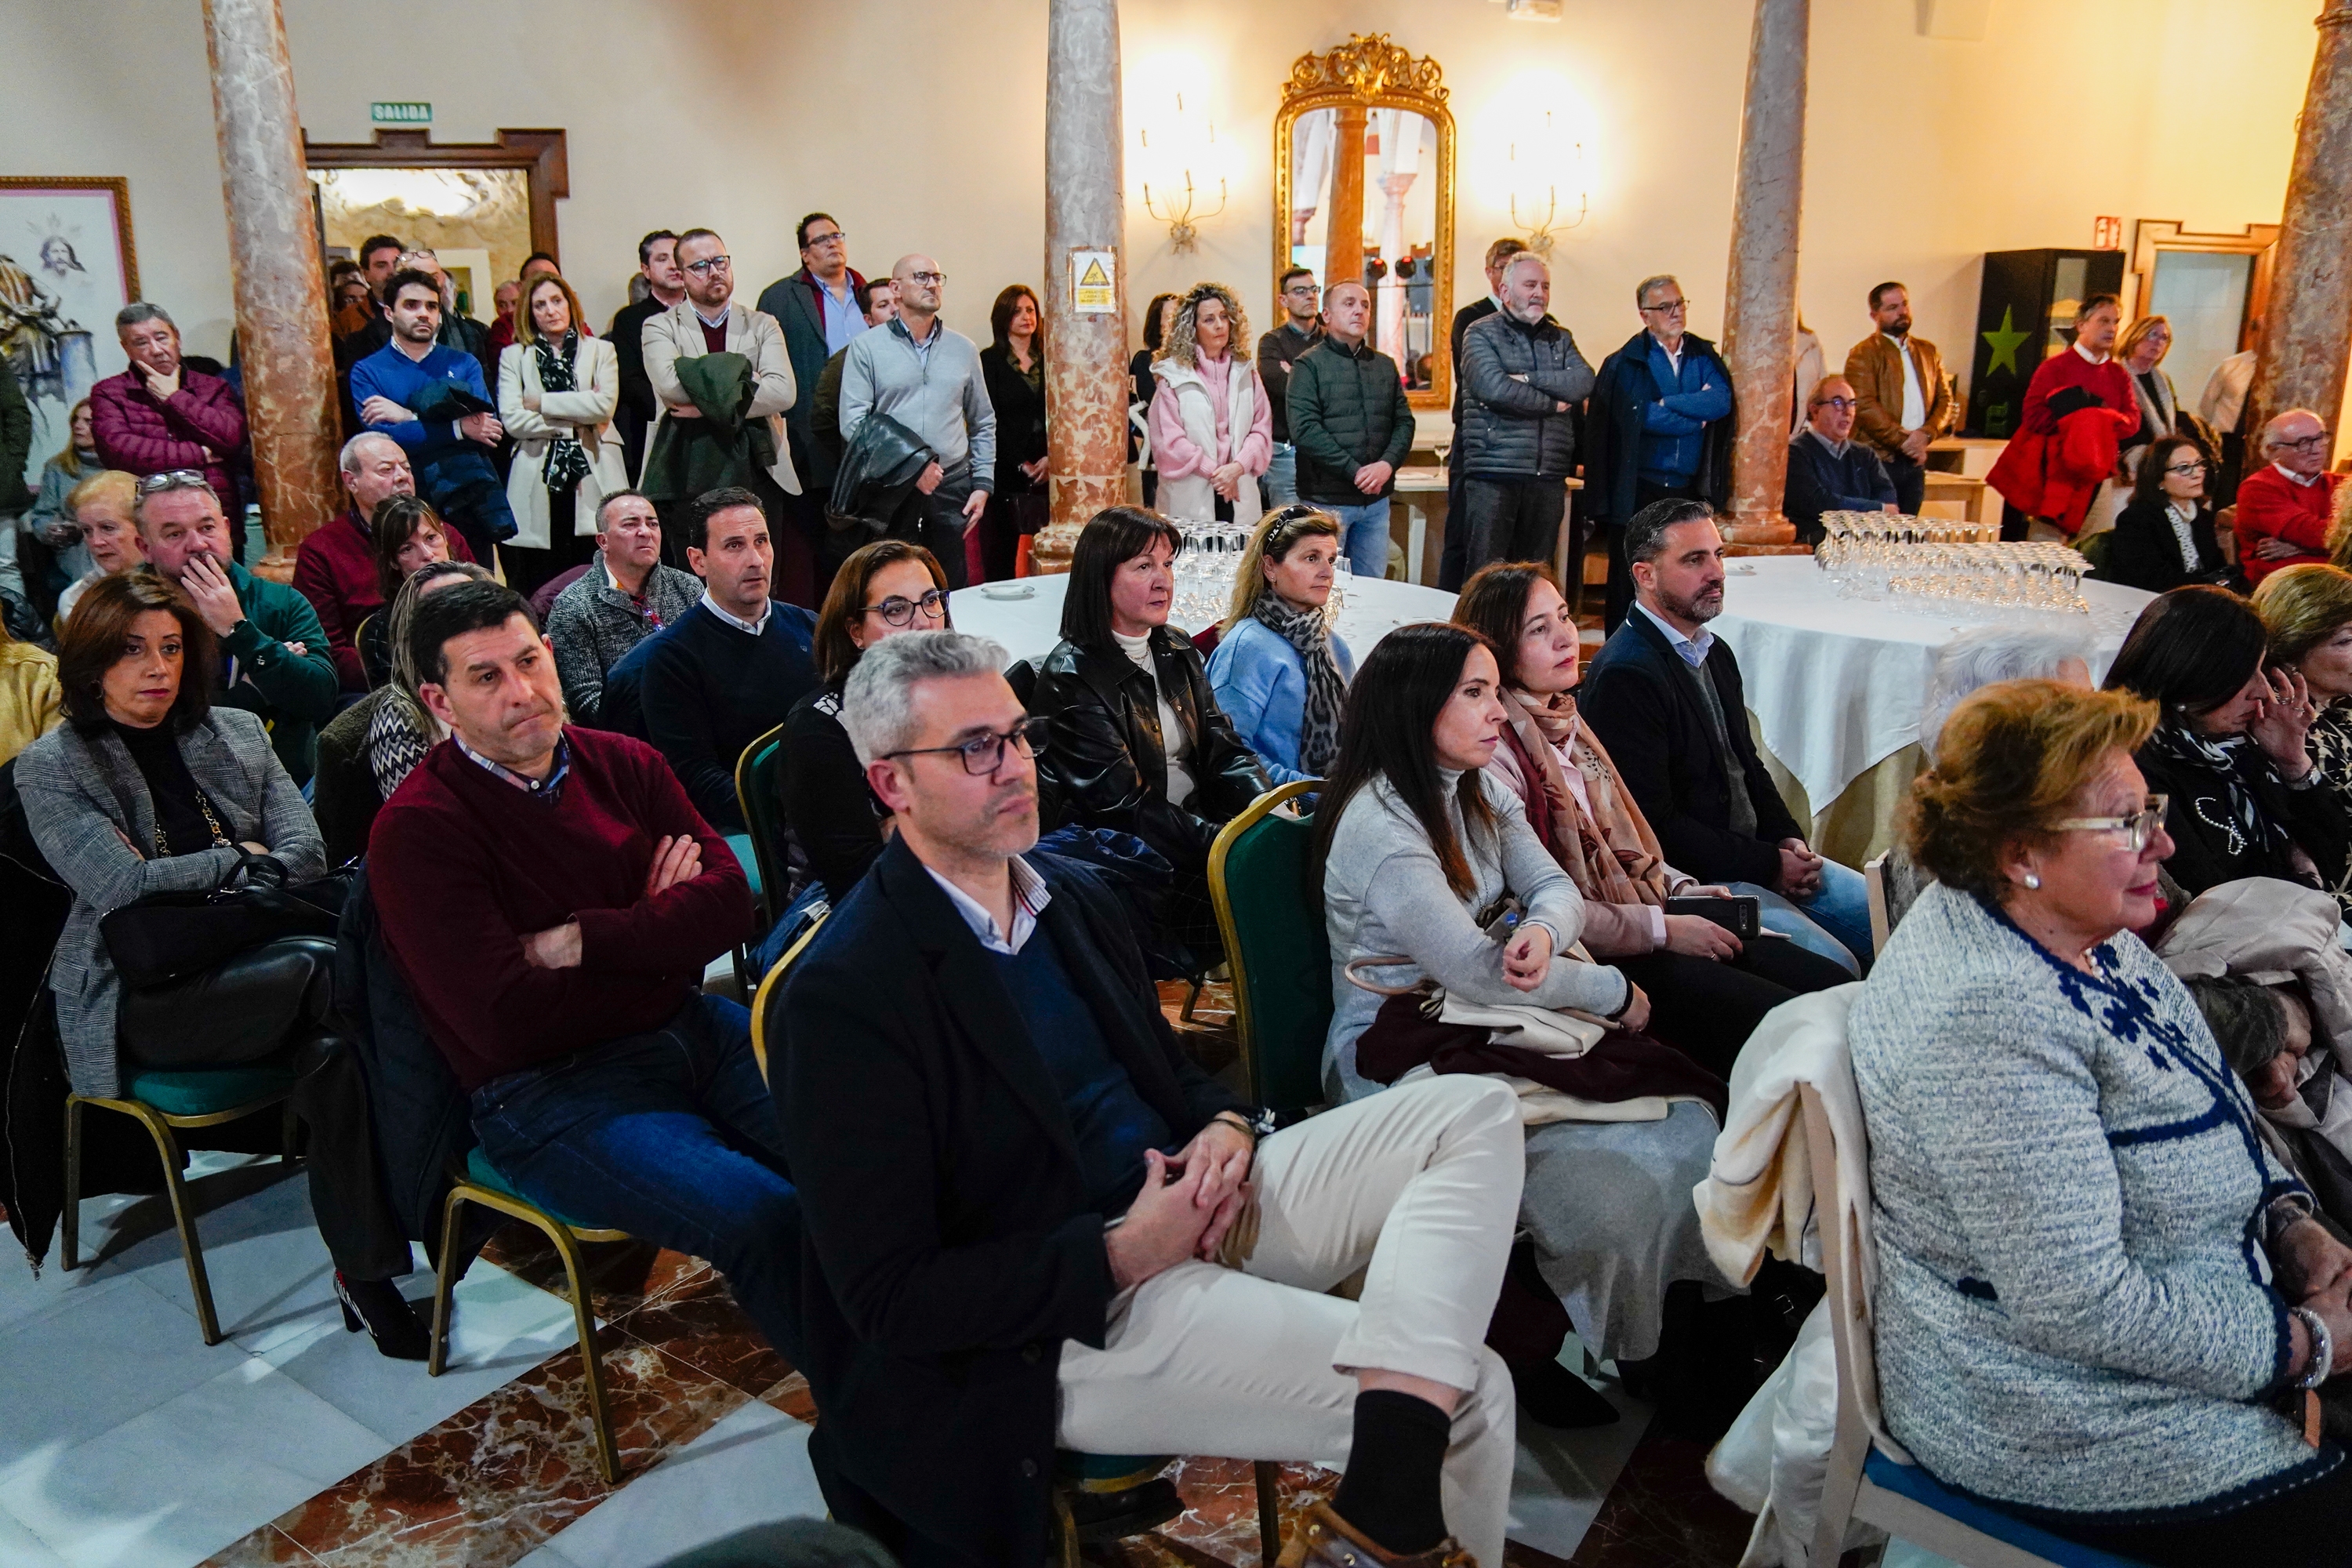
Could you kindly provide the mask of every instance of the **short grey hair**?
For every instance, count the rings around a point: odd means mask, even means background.
[[[359,472],[362,465],[362,459],[360,455],[364,444],[374,441],[387,441],[398,448],[399,443],[381,431],[366,430],[352,437],[341,447],[338,462],[340,471],[347,474]]]
[[[865,651],[845,682],[840,718],[862,765],[908,747],[914,738],[912,707],[915,687],[925,680],[1000,673],[1009,658],[1003,647],[991,639],[962,632],[943,630],[906,633],[887,638]]]
[[[1679,292],[1683,289],[1677,278],[1671,274],[1659,274],[1643,279],[1636,286],[1636,300],[1637,307],[1647,309],[1649,294],[1671,283]]]
[[[160,321],[177,332],[176,323],[162,307],[147,301],[135,301],[122,307],[116,315],[114,324],[118,333],[132,326],[150,321]]]
[[[2067,659],[2080,659],[2089,669],[2092,650],[2087,639],[2076,634],[2003,626],[1989,626],[1970,629],[1953,637],[1937,651],[1921,718],[1920,742],[1931,757],[1946,720],[1963,700],[1987,686],[2011,680],[2054,678]]]
[[[1530,250],[1523,250],[1514,255],[1506,262],[1501,275],[1504,285],[1507,288],[1516,272],[1524,265],[1531,265],[1543,269],[1549,279],[1549,264],[1541,255]]]
[[[600,498],[594,510],[593,520],[596,531],[600,534],[607,531],[606,515],[609,507],[616,501],[626,499],[643,500],[653,505],[650,499],[640,489],[625,488],[608,492]]]

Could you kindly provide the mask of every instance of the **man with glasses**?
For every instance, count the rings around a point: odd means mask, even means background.
[[[648,232],[639,242],[640,274],[646,285],[645,297],[622,307],[611,320],[606,337],[614,343],[619,370],[619,401],[614,418],[623,438],[626,470],[633,484],[641,471],[646,435],[660,408],[645,369],[643,338],[645,325],[651,318],[675,309],[685,298],[684,275],[676,262],[677,235],[665,228]]]
[[[432,1038],[468,1097],[471,1125],[493,1167],[532,1203],[710,1260],[772,1345],[797,1363],[799,1223],[775,1107],[751,1048],[745,1009],[700,990],[705,965],[750,933],[754,911],[742,867],[652,750],[623,736],[566,724],[553,658],[519,595],[497,583],[465,582],[419,599],[410,643],[425,704],[452,737],[431,750],[373,821],[368,874],[385,945]]]
[[[2334,443],[2323,419],[2314,411],[2297,408],[2276,415],[2263,428],[2259,447],[2265,466],[2245,477],[2238,488],[2235,531],[2240,563],[2251,583],[2257,584],[2281,566],[2327,560],[2327,534],[2344,474],[2327,471]]]
[[[268,725],[278,758],[298,784],[312,775],[315,731],[336,712],[338,680],[325,633],[310,602],[292,587],[256,576],[233,559],[228,523],[219,497],[200,471],[182,469],[149,475],[139,480],[133,517],[152,569],[183,588],[218,642],[222,667],[215,672],[217,703],[255,712]]]
[[[1624,548],[1625,529],[1634,514],[1661,499],[1700,500],[1719,513],[1728,505],[1735,409],[1730,372],[1711,342],[1686,331],[1690,304],[1678,280],[1670,274],[1643,279],[1635,291],[1643,329],[1603,362],[1591,402],[1583,492],[1589,520],[1610,531],[1611,553],[1604,625],[1612,634],[1633,602],[1634,586]]]
[[[1297,451],[1287,417],[1287,390],[1295,362],[1324,338],[1319,290],[1312,269],[1296,266],[1283,274],[1278,283],[1278,300],[1286,318],[1281,325],[1262,334],[1257,346],[1256,367],[1271,409],[1273,457],[1260,485],[1265,506],[1271,509],[1292,504],[1300,500],[1297,477]]]
[[[1914,333],[1906,288],[1899,281],[1878,283],[1869,293],[1869,308],[1876,331],[1849,351],[1844,374],[1854,389],[1856,437],[1882,458],[1895,490],[1898,511],[1916,516],[1924,499],[1927,447],[1951,429],[1957,414],[1937,345]]]
[[[848,265],[845,233],[828,213],[812,212],[801,219],[795,231],[802,264],[799,270],[769,285],[759,297],[758,309],[780,322],[800,395],[785,419],[795,468],[803,481],[803,494],[792,503],[796,526],[816,549],[818,559],[812,602],[820,602],[829,584],[833,563],[825,559],[831,541],[824,518],[824,504],[838,468],[838,458],[816,440],[814,390],[832,356],[841,353],[870,326],[860,302],[867,280]]]
[[[703,584],[693,574],[661,563],[662,530],[654,503],[635,489],[620,489],[602,498],[597,506],[598,552],[589,570],[557,595],[546,620],[546,632],[554,654],[567,707],[574,722],[601,726],[602,700],[608,672],[640,643],[686,615],[703,595]]]
[[[1513,1097],[1502,1083],[1465,1074],[1401,1086],[1282,1130],[1194,1065],[1171,1037],[1122,905],[1090,868],[1037,851],[1037,751],[1052,740],[1003,679],[1003,649],[964,633],[934,631],[889,637],[866,651],[845,683],[842,718],[871,788],[894,818],[893,840],[813,941],[768,1012],[791,1166],[803,1205],[808,1304],[803,1366],[826,1417],[811,1455],[832,1511],[909,1564],[1035,1562],[1045,1549],[1057,1447],[1099,1453],[1209,1452],[1247,1432],[1265,1459],[1348,1458],[1336,1495],[1308,1510],[1286,1563],[1501,1563],[1514,1447],[1514,1401],[1502,1361],[1481,1344],[1514,1232],[1525,1153]],[[1324,1293],[1370,1262],[1360,1300]]]
[[[1815,385],[1806,412],[1807,425],[1791,439],[1782,510],[1802,543],[1815,544],[1823,537],[1822,512],[1830,510],[1860,511],[1899,511],[1897,489],[1876,452],[1853,437],[1861,400],[1846,377],[1832,375]]]
[[[934,458],[919,477],[908,510],[894,521],[889,535],[925,544],[940,561],[952,588],[965,586],[969,576],[964,535],[984,514],[995,473],[995,418],[975,342],[940,321],[945,275],[931,257],[913,253],[899,258],[892,269],[897,310],[888,324],[854,339],[845,355],[838,421],[845,445],[856,441],[859,426],[871,415],[887,416],[929,446]]]

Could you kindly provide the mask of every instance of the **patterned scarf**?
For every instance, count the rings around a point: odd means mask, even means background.
[[[1331,648],[1328,629],[1321,608],[1301,609],[1292,606],[1277,594],[1270,591],[1260,593],[1252,616],[1285,639],[1298,654],[1306,675],[1307,689],[1302,718],[1298,767],[1302,773],[1322,776],[1337,755],[1339,721],[1345,700],[1345,685]]]
[[[2185,804],[2198,819],[2224,837],[2227,854],[2233,859],[2256,848],[2294,864],[2317,882],[2316,869],[2284,828],[2263,811],[2246,783],[2248,773],[2265,767],[2266,758],[2248,734],[2212,738],[2196,733],[2186,722],[2169,717],[2154,731],[2147,745],[2161,757],[2210,776],[2213,784],[2195,790]],[[2207,790],[2218,787],[2218,796]]]
[[[1663,905],[1668,892],[1667,870],[1660,845],[1637,805],[1622,793],[1613,763],[1596,738],[1581,729],[1573,697],[1565,691],[1546,699],[1514,687],[1506,715],[1526,752],[1535,764],[1556,826],[1549,847],[1586,899],[1614,904]],[[1559,748],[1568,749],[1582,775],[1591,809],[1587,811],[1568,782]]]
[[[576,487],[591,471],[591,463],[580,442],[571,435],[569,426],[555,426],[558,434],[551,439],[545,458],[544,478],[550,490],[558,492]],[[568,331],[561,344],[552,344],[543,337],[535,338],[534,348],[542,393],[569,393],[576,390],[573,364],[578,342],[577,331]]]

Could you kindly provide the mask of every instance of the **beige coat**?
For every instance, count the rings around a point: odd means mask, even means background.
[[[620,388],[617,353],[610,341],[583,335],[574,360],[575,392],[549,394],[541,385],[536,351],[520,342],[501,351],[497,397],[499,420],[518,444],[507,490],[519,531],[508,543],[519,548],[548,548],[558,526],[580,536],[596,533],[595,510],[603,496],[628,486],[622,442],[613,422]],[[544,470],[548,450],[555,437],[568,432],[583,445],[592,467],[575,492],[571,519],[552,519]],[[535,413],[524,405],[525,394],[539,394],[541,407]]]
[[[795,405],[796,385],[785,341],[778,321],[737,300],[730,305],[725,350],[741,354],[752,363],[758,384],[746,416],[769,420],[775,445],[776,459],[769,473],[786,494],[799,495],[802,488],[791,459],[782,415]],[[690,297],[667,311],[649,317],[644,324],[641,340],[646,373],[662,408],[647,436],[648,448],[672,407],[691,403],[675,371],[677,359],[701,356],[709,351]]]

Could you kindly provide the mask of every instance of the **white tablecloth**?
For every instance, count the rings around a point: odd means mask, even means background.
[[[1803,786],[1815,813],[1826,812],[1856,777],[1919,738],[1919,727],[1936,651],[1955,635],[1979,623],[1900,608],[1893,605],[1840,598],[1809,557],[1754,557],[1731,563],[1724,611],[1710,626],[1738,654],[1749,708],[1758,721],[1766,747]],[[2082,591],[2095,608],[2092,616],[2043,616],[2042,623],[2056,630],[2070,622],[2093,641],[2093,679],[2103,676],[2132,619],[2153,595],[2119,585],[2084,582]]]
[[[955,628],[993,639],[1003,646],[1012,659],[1024,658],[1047,653],[1060,640],[1059,626],[1067,575],[1051,574],[959,590],[951,595],[950,608]],[[1398,626],[1450,617],[1455,595],[1389,579],[1357,581],[1349,580],[1337,629],[1360,666],[1375,643]],[[1028,587],[1034,591],[1026,598],[993,598],[987,590]]]

